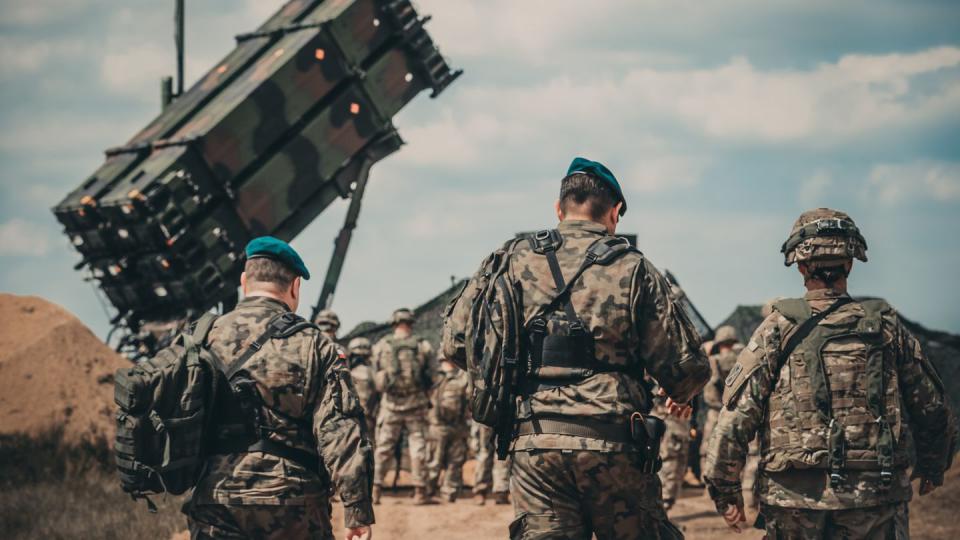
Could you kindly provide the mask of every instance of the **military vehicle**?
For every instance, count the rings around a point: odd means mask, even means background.
[[[169,77],[162,82],[163,111],[124,145],[107,150],[105,163],[52,210],[83,259],[75,268],[86,270],[117,311],[111,323],[142,347],[145,329],[167,329],[198,313],[218,306],[227,309],[235,302],[244,246],[251,238],[266,234],[290,241],[338,197],[352,199],[315,313],[331,302],[371,167],[404,144],[390,120],[423,89],[435,98],[462,73],[451,70],[424,28],[430,17],[420,17],[408,0],[290,0],[256,30],[236,36],[236,47],[184,93],[183,88],[183,1],[177,0],[178,91],[174,94]]]

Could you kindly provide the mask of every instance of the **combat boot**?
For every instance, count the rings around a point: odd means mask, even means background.
[[[413,500],[413,505],[423,505],[436,504],[436,502],[427,492],[426,488],[422,487],[416,487]]]
[[[483,506],[485,503],[486,497],[485,493],[481,492],[475,494],[473,500],[475,505],[479,506]]]
[[[494,495],[494,501],[496,505],[506,505],[510,504],[509,496],[508,492],[495,492]]]
[[[382,487],[379,485],[374,485],[371,498],[374,505],[379,505],[381,500],[382,491]]]

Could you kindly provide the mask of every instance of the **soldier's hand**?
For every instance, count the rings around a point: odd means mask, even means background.
[[[345,540],[372,540],[372,530],[370,526],[360,526],[362,527],[346,528],[345,535]]]
[[[692,415],[693,410],[692,406],[675,402],[671,397],[667,396],[666,392],[662,388],[658,391],[660,396],[666,397],[665,406],[669,414],[681,419],[689,419]]]
[[[742,502],[738,502],[736,505],[730,504],[722,515],[723,518],[728,526],[738,534],[744,530],[746,522],[746,518]]]

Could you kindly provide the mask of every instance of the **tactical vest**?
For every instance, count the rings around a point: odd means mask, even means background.
[[[556,253],[562,243],[562,237],[557,229],[537,233],[527,238],[532,250],[536,253],[546,257],[558,293],[552,301],[537,311],[526,324],[528,361],[524,392],[530,393],[577,383],[598,373],[615,372],[632,372],[628,367],[602,363],[596,359],[594,339],[592,332],[577,314],[570,297],[573,286],[586,270],[594,265],[607,266],[626,253],[637,251],[624,239],[619,237],[605,237],[595,242],[588,248],[584,262],[569,282],[565,282]]]
[[[464,421],[467,404],[466,388],[468,384],[466,378],[459,375],[452,375],[447,374],[436,387],[435,394],[435,412],[437,420],[443,424],[457,424]]]
[[[387,370],[387,380],[385,392],[393,396],[402,397],[425,392],[430,388],[431,384],[428,366],[420,351],[420,339],[415,336],[409,336],[404,338],[390,337],[387,342],[391,348],[391,357],[387,366],[381,366]]]
[[[892,309],[882,300],[867,300],[859,303],[863,313],[852,310],[839,310],[818,322],[781,363],[780,378],[769,399],[766,455],[769,462],[785,462],[800,468],[828,468],[833,487],[839,486],[845,470],[880,470],[882,484],[888,486],[896,469],[906,466],[907,457],[895,447],[903,429],[894,348],[884,341],[883,314]],[[809,305],[803,298],[778,301],[773,308],[800,329],[814,315]]]

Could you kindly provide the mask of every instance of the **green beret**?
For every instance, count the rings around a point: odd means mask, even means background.
[[[310,279],[310,274],[299,254],[286,242],[270,236],[263,236],[251,240],[247,245],[245,251],[247,260],[259,258],[269,258],[283,263],[297,274],[305,279]]]
[[[566,176],[569,176],[574,173],[583,173],[594,177],[606,183],[613,191],[615,195],[622,204],[620,211],[621,216],[626,213],[627,205],[620,185],[613,173],[605,166],[601,163],[581,157],[575,157],[569,167]]]

